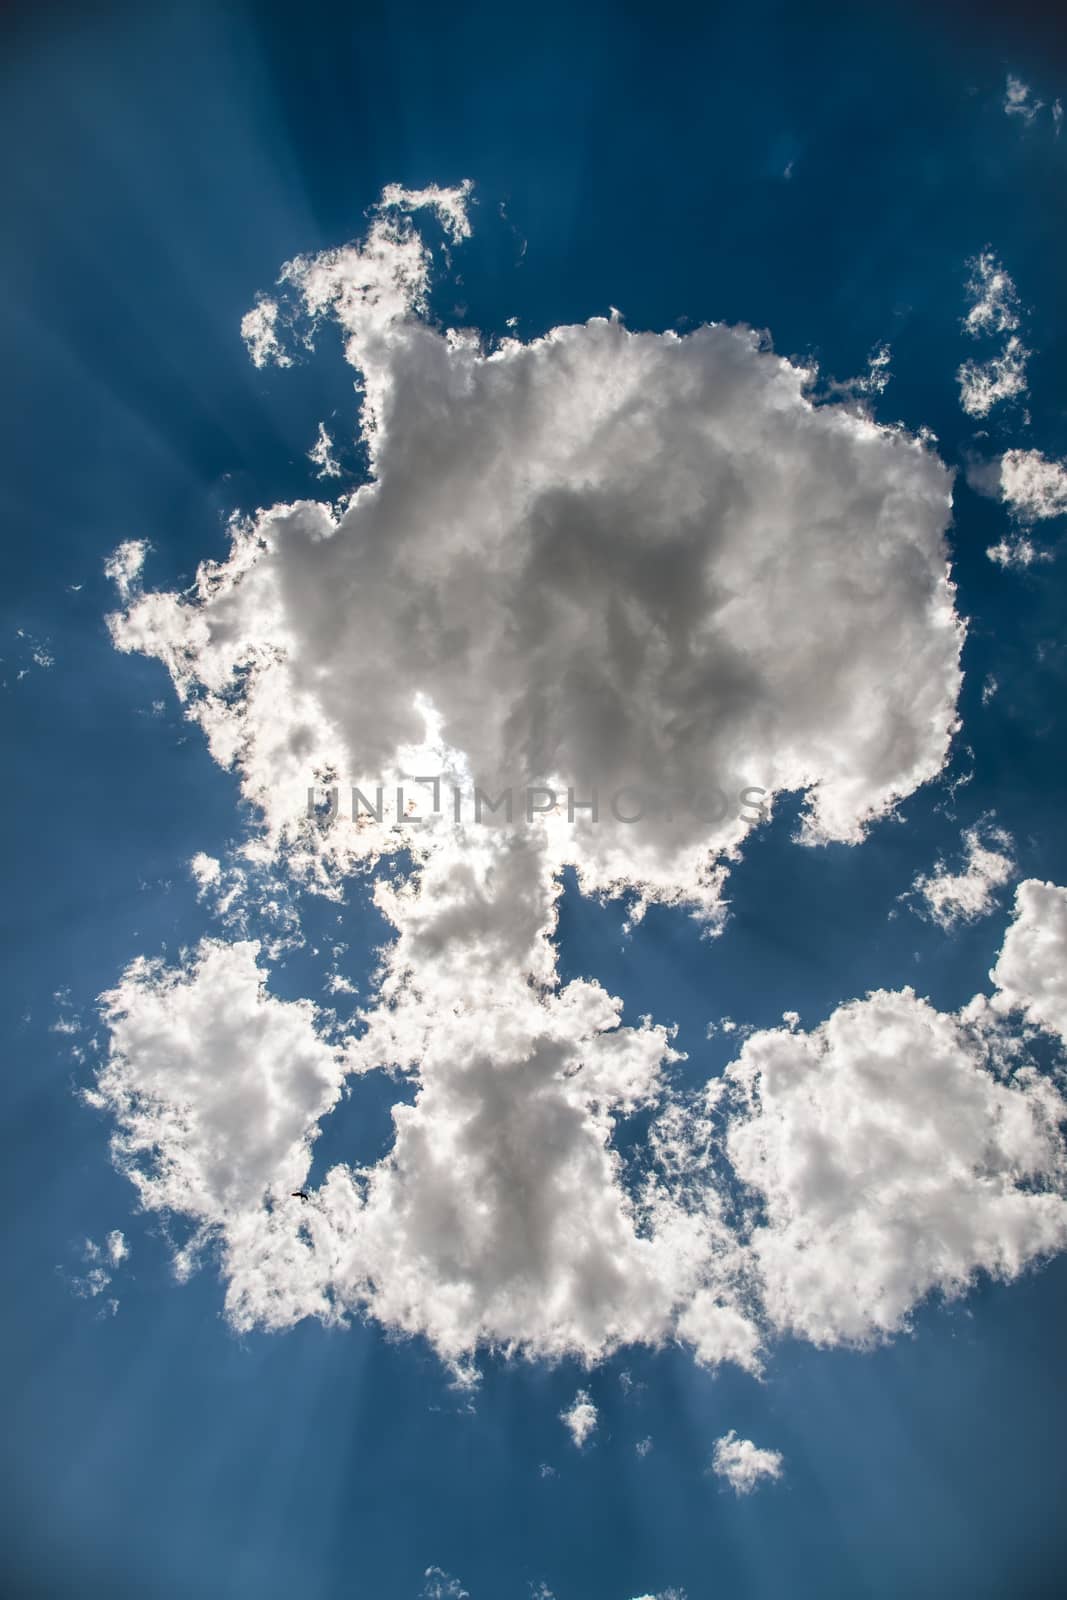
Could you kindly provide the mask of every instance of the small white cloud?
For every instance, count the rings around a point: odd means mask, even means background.
[[[75,1276],[70,1279],[72,1291],[80,1298],[97,1299],[111,1286],[113,1272],[128,1258],[130,1252],[123,1233],[119,1230],[112,1230],[102,1246],[90,1238],[85,1239],[82,1248],[82,1258],[88,1269],[83,1276]],[[119,1305],[118,1299],[112,1298],[105,1302],[101,1315],[114,1315]]]
[[[1003,103],[1003,109],[1007,115],[1020,117],[1029,125],[1045,103],[1034,98],[1031,89],[1019,77],[1008,73]]]
[[[308,458],[318,469],[317,475],[320,479],[330,477],[340,477],[342,468],[332,454],[333,441],[324,424],[321,420],[318,425],[318,436],[316,442],[308,454]]]
[[[981,698],[983,706],[987,705],[993,700],[997,693],[999,688],[999,683],[994,674],[988,674],[983,684],[981,694]]]
[[[128,540],[119,545],[104,563],[104,575],[115,583],[121,600],[126,603],[139,591],[141,575],[149,546],[146,540]]]
[[[868,360],[868,374],[864,384],[865,392],[883,393],[890,380],[889,366],[891,358],[891,350],[889,344],[884,342],[875,348]]]
[[[1038,550],[1030,538],[1024,535],[1006,535],[997,544],[987,548],[986,553],[988,559],[1006,569],[1025,569],[1036,563],[1050,560],[1051,556],[1046,552]]]
[[[1016,890],[1014,919],[1006,934],[997,962],[990,975],[999,991],[993,1003],[999,1010],[1020,1010],[1030,1024],[1058,1035],[1062,1041],[1067,1041],[1067,889],[1035,878],[1022,881]]]
[[[539,1467],[539,1476],[543,1479],[559,1477],[556,1469],[547,1463],[541,1463]]]
[[[17,636],[28,647],[31,661],[37,667],[47,669],[55,665],[55,659],[50,650],[47,642],[41,642],[35,639],[25,629],[19,628],[16,631]]]
[[[737,1495],[746,1495],[752,1492],[764,1481],[774,1481],[782,1478],[783,1458],[780,1452],[757,1447],[752,1441],[738,1438],[733,1429],[715,1441],[712,1459],[712,1471],[729,1483]]]
[[[1061,99],[1057,98],[1053,103],[1051,110],[1056,136],[1059,137],[1063,116],[1063,107]]]
[[[963,872],[951,874],[941,860],[932,874],[916,877],[910,893],[921,898],[920,914],[926,916],[946,932],[961,924],[971,923],[990,913],[997,905],[996,891],[1009,881],[1014,872],[1013,841],[1008,833],[984,821],[961,834],[966,857]]]
[[[221,874],[221,865],[219,861],[203,852],[198,852],[191,860],[189,864],[190,870],[200,890],[205,890],[219,881]]]
[[[424,1573],[425,1583],[421,1595],[421,1600],[470,1600],[469,1594],[459,1581],[436,1566],[430,1566]]]
[[[968,415],[984,418],[998,402],[1018,397],[1026,391],[1026,362],[1030,353],[1016,333],[1020,320],[1019,297],[1014,282],[992,250],[987,248],[968,263],[970,273],[966,288],[971,304],[963,320],[964,330],[973,337],[1008,335],[1000,353],[983,361],[969,360],[960,365],[957,375],[961,393],[961,406]]]
[[[255,307],[242,317],[240,331],[254,365],[258,368],[271,364],[284,368],[292,365],[291,357],[286,353],[279,339],[277,329],[279,310],[278,304],[272,298],[257,295]]]
[[[1007,341],[1001,354],[984,362],[966,361],[960,367],[957,374],[962,409],[970,416],[985,418],[994,406],[1002,401],[1016,398],[1026,392],[1026,363],[1030,352],[1016,335],[1012,335]]]
[[[1036,450],[1013,449],[1005,452],[1000,463],[1000,490],[1002,498],[1017,518],[1025,524],[1067,514],[1067,464],[1049,459]]]
[[[967,292],[972,302],[964,320],[965,330],[973,336],[1011,332],[1019,326],[1019,299],[1015,284],[992,250],[987,248],[968,263],[970,274],[967,285]]]
[[[453,243],[459,243],[472,236],[467,210],[473,188],[473,180],[465,179],[460,185],[450,188],[442,188],[434,184],[418,190],[404,188],[398,184],[387,185],[382,192],[378,210],[398,210],[409,213],[415,209],[428,208],[433,210]]]
[[[596,1408],[586,1390],[580,1390],[569,1410],[560,1413],[560,1419],[568,1429],[576,1446],[580,1449],[596,1428],[598,1415]]]
[[[653,1442],[650,1436],[637,1442],[635,1447],[637,1455],[642,1458],[646,1457],[651,1451],[653,1447]]]

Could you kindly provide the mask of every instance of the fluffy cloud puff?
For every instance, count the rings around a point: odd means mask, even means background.
[[[823,1344],[870,1342],[905,1327],[912,1308],[934,1289],[949,1297],[965,1291],[980,1270],[1005,1279],[1067,1243],[1064,1148],[1059,1129],[1067,1106],[1049,1081],[1024,1064],[1009,1072],[996,1047],[967,1016],[944,1015],[906,988],[846,1004],[810,1034],[784,1028],[754,1034],[725,1078],[741,1107],[731,1118],[725,1146],[735,1170],[759,1200],[759,1219],[750,1236],[766,1313],[775,1327]]]
[[[738,1438],[733,1429],[716,1441],[712,1458],[712,1471],[727,1481],[737,1495],[751,1494],[763,1481],[774,1481],[782,1476],[783,1458],[780,1452],[757,1447],[752,1441]]]
[[[1001,1009],[1019,1009],[1030,1023],[1056,1035],[1064,1042],[1067,1038],[1067,889],[1035,879],[1028,879],[1018,886],[1015,899],[1015,917],[1005,937],[1001,953],[991,976],[999,989],[996,1002]]]
[[[958,368],[961,407],[969,415],[982,419],[1002,400],[1015,398],[1026,392],[1026,363],[1030,353],[1016,332],[1019,322],[1019,299],[1014,282],[991,250],[987,249],[971,262],[967,291],[971,304],[963,322],[965,331],[973,337],[1008,334],[1000,352],[983,361],[967,360]]]
[[[1027,523],[1067,514],[1067,468],[1064,463],[1047,459],[1039,451],[1015,449],[1005,452],[1000,464],[1000,488],[1002,497],[1019,520]]]
[[[273,838],[318,848],[323,839],[301,825],[308,783],[322,775],[388,778],[435,736],[439,758],[490,790],[539,783],[601,800],[599,821],[545,818],[554,861],[576,860],[591,888],[641,881],[659,895],[716,901],[713,860],[739,845],[752,819],[737,802],[744,788],[809,791],[809,838],[858,840],[866,824],[940,769],[954,726],[961,637],[942,541],[950,509],[949,474],[927,446],[841,406],[812,404],[809,373],[772,354],[750,330],[707,325],[691,335],[629,333],[617,319],[592,321],[487,350],[474,333],[441,333],[424,319],[431,256],[398,204],[431,204],[453,217],[464,196],[390,193],[364,241],[286,265],[290,315],[339,322],[364,389],[361,425],[373,476],[338,507],[303,501],[235,524],[229,560],[202,568],[193,595],[144,594],[112,623],[116,644],[160,656],[219,760],[238,769]],[[326,844],[346,860],[396,842],[339,817]],[[655,816],[623,824],[608,799],[629,784],[656,798]]]
[[[921,900],[921,911],[945,931],[949,931],[959,923],[971,923],[990,913],[997,904],[996,891],[1009,881],[1014,872],[1013,843],[1010,835],[987,821],[963,832],[965,859],[963,872],[952,874],[940,860],[932,874],[918,876],[910,891]]]
[[[100,999],[110,1033],[110,1059],[97,1081],[96,1094],[117,1117],[116,1151],[146,1206],[218,1221],[300,1187],[311,1165],[310,1137],[338,1096],[344,1072],[344,1052],[326,1045],[316,1028],[317,1010],[307,1001],[283,1002],[267,994],[256,942],[229,944],[206,940],[189,966],[173,968],[139,958],[127,970],[120,984]]]
[[[580,1389],[570,1409],[561,1414],[561,1419],[570,1433],[575,1445],[580,1448],[596,1429],[598,1413],[587,1392]]]

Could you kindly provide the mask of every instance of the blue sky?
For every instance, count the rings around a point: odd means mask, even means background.
[[[1067,454],[1062,196],[1067,150],[1053,107],[1067,88],[1064,45],[1042,10],[796,7],[393,10],[309,5],[22,10],[7,33],[0,115],[8,226],[0,250],[0,319],[11,402],[3,435],[7,578],[0,616],[0,710],[7,740],[4,1048],[7,1415],[2,1588],[14,1595],[253,1596],[601,1600],[657,1596],[1051,1596],[1064,1590],[1064,1258],[1037,1248],[1010,1283],[976,1267],[968,1294],[918,1293],[899,1329],[860,1348],[766,1321],[761,1371],[697,1359],[683,1335],[612,1340],[594,1358],[561,1321],[562,1353],[476,1348],[478,1385],[457,1388],[430,1292],[409,1338],[383,1302],[352,1299],[343,1328],[299,1309],[283,1327],[227,1316],[232,1211],[140,1200],[109,1152],[119,1101],[84,1101],[118,1036],[98,1019],[97,1004],[140,956],[176,972],[202,939],[260,938],[270,995],[336,1010],[307,1058],[364,1029],[381,949],[396,935],[364,872],[333,864],[335,899],[316,892],[286,856],[247,871],[230,920],[188,867],[200,852],[231,870],[261,823],[240,767],[224,770],[180,705],[159,644],[120,652],[104,619],[125,605],[103,566],[127,540],[148,545],[132,596],[186,592],[204,560],[228,561],[228,516],[353,489],[367,471],[351,365],[329,326],[286,367],[251,363],[240,322],[283,265],[363,237],[384,187],[472,184],[471,237],[450,246],[432,209],[408,207],[434,255],[424,325],[477,328],[490,348],[619,312],[632,333],[689,335],[707,323],[767,329],[777,355],[820,370],[819,402],[936,436],[930,450],[955,473],[947,543],[958,616],[967,620],[955,737],[853,842],[796,843],[803,796],[787,790],[729,872],[727,922],[714,938],[685,904],[655,904],[627,931],[641,873],[620,893],[584,894],[567,859],[554,937],[558,983],[600,983],[641,1046],[641,1017],[676,1030],[668,1093],[683,1107],[737,1061],[746,1034],[805,1037],[870,990],[912,988],[945,1017],[995,989],[988,974],[1024,915],[1012,899],[1019,882],[1066,883],[1062,519],[1026,517],[974,467],[1022,450],[1055,464]],[[330,1169],[388,1161],[395,1103],[414,1104],[421,1079],[358,1069],[317,1134],[305,1177],[319,1204]],[[969,266],[987,250],[1011,278],[1026,361],[1025,392],[977,417],[961,408],[960,363],[994,357],[1011,331],[967,336]],[[965,866],[964,829],[1002,829],[1007,870],[976,914],[937,924],[915,881]],[[837,636],[850,600],[811,587],[795,593],[813,694],[845,754],[854,749],[817,641]],[[1062,1039],[1001,968],[1019,1038],[1048,1086],[1060,1082]],[[730,1433],[782,1458],[747,1494],[711,1468],[715,1443]],[[901,725],[945,666],[916,601],[914,679],[891,711]],[[872,695],[904,668],[861,645],[834,672]],[[302,649],[327,636],[330,598],[306,554]],[[660,1101],[620,1125],[612,1144],[637,1172]],[[177,1283],[172,1259],[200,1220],[210,1235],[198,1271]],[[891,348],[887,388],[843,391],[883,343]],[[343,476],[320,480],[306,453],[327,424]],[[584,1390],[597,1426],[580,1448],[560,1419]],[[898,570],[873,565],[867,598],[872,634]],[[997,563],[988,548],[1029,538],[1045,561]],[[353,636],[388,609],[351,594]],[[299,920],[300,942],[281,943],[271,898]],[[408,459],[413,485],[432,463],[432,430]],[[744,455],[745,492],[758,507],[766,474]],[[728,427],[732,466],[748,447],[743,415]],[[1023,111],[1006,111],[1009,75],[1029,90]],[[1053,946],[1046,986],[1054,992],[1067,950]],[[664,475],[683,427],[664,427]],[[486,726],[499,680],[484,676]]]

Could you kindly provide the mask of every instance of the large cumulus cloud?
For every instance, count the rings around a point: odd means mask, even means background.
[[[1008,1274],[1061,1239],[1056,1095],[1036,1076],[999,1077],[988,1059],[1001,1017],[945,1018],[908,993],[856,1003],[812,1035],[781,1031],[753,1036],[723,1086],[692,1104],[671,1091],[672,1041],[661,1026],[621,1027],[619,1002],[593,982],[560,983],[553,937],[561,865],[575,862],[587,887],[623,886],[719,915],[723,876],[751,826],[735,802],[741,788],[807,792],[805,839],[860,841],[868,825],[941,769],[955,725],[961,635],[945,556],[950,477],[927,445],[849,405],[813,404],[810,374],[773,354],[751,330],[709,325],[688,336],[629,332],[615,316],[492,347],[428,320],[432,258],[409,214],[430,206],[456,245],[467,233],[466,189],[387,190],[363,241],[285,266],[277,299],[245,329],[256,362],[292,358],[283,341],[336,321],[360,380],[369,480],[333,504],[309,500],[234,519],[229,557],[203,566],[187,595],[143,592],[137,563],[125,562],[115,644],[160,657],[219,763],[235,769],[263,821],[261,852],[335,893],[345,873],[387,851],[413,849],[410,876],[375,890],[395,933],[353,1039],[333,1042],[312,1007],[272,999],[254,948],[208,946],[179,971],[137,962],[106,1000],[112,1051],[95,1093],[119,1123],[118,1149],[148,1205],[186,1214],[220,1249],[230,1318],[238,1328],[369,1311],[390,1328],[425,1335],[458,1371],[483,1346],[594,1359],[623,1342],[683,1339],[702,1360],[758,1367],[765,1339],[785,1326],[826,1341],[888,1334],[930,1290],[957,1291],[979,1268]],[[394,1145],[373,1168],[333,1167],[306,1204],[285,1202],[346,1079],[377,1070],[409,1077],[415,1098],[394,1108]],[[472,785],[516,788],[515,816],[479,825],[469,815]],[[617,1135],[636,1112],[654,1117],[644,1163],[623,1163]],[[629,785],[657,802],[638,823],[613,816],[609,797]],[[380,779],[388,792],[382,820],[348,812],[348,783],[372,792]],[[520,790],[536,783],[560,797],[526,820]],[[567,814],[567,791],[601,796],[600,817]],[[440,811],[428,816],[427,776],[444,774]],[[341,801],[308,818],[307,786]],[[909,1095],[921,1107],[918,1142],[907,1150]],[[456,821],[451,783],[467,796]]]
[[[117,644],[165,659],[219,760],[237,767],[277,838],[297,835],[308,783],[318,773],[350,780],[391,775],[434,734],[455,767],[488,790],[539,783],[601,799],[600,816],[555,829],[554,858],[576,860],[593,886],[643,879],[654,892],[713,901],[707,863],[745,837],[741,790],[809,791],[809,837],[857,840],[868,822],[941,769],[954,725],[961,639],[942,541],[950,510],[950,478],[935,453],[902,431],[878,426],[854,406],[813,404],[810,373],[774,355],[750,329],[708,325],[687,336],[630,332],[613,316],[486,348],[474,333],[442,333],[423,317],[431,258],[411,224],[386,206],[363,243],[289,263],[282,274],[292,316],[339,322],[364,390],[361,424],[373,475],[343,503],[300,502],[235,523],[229,560],[202,568],[192,596],[145,594],[112,622]],[[653,815],[634,823],[617,820],[608,798],[629,784],[658,799]],[[338,826],[332,848],[365,853],[374,835]],[[414,196],[454,220],[462,194]]]

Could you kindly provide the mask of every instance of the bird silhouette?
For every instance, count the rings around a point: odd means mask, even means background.
[[[300,1199],[306,1202],[310,1198],[307,1192],[303,1190],[292,1192],[291,1197]]]

